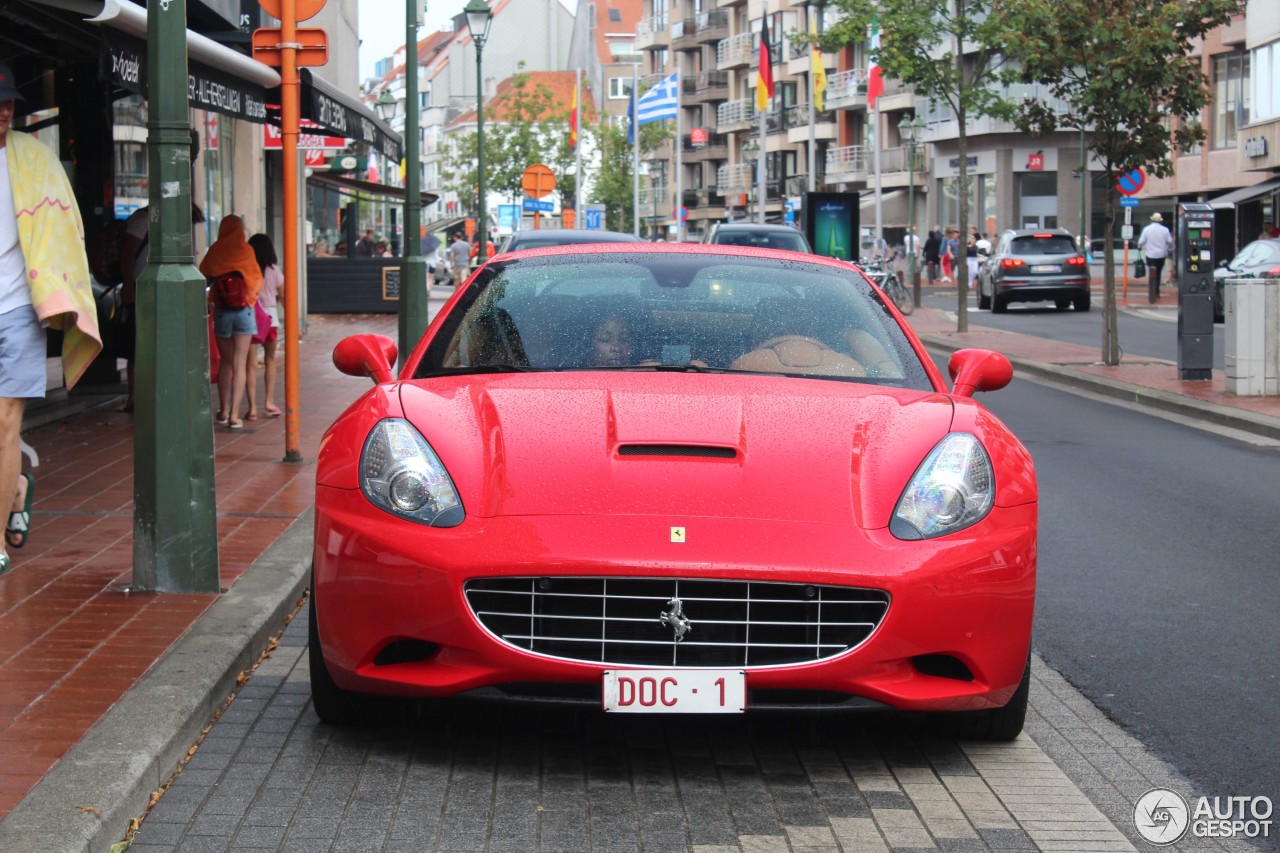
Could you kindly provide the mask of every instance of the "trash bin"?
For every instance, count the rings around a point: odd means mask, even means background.
[[[1238,396],[1280,395],[1280,278],[1241,278],[1224,281],[1224,368],[1227,392]]]

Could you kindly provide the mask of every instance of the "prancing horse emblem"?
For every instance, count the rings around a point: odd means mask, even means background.
[[[660,613],[660,623],[673,629],[675,642],[680,643],[692,628],[692,623],[684,614],[681,601],[678,597],[668,601],[669,610]]]

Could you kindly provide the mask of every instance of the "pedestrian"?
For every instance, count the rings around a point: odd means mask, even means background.
[[[966,281],[969,289],[976,289],[976,284],[980,262],[978,246],[978,232],[973,228],[968,237],[965,252],[966,269],[967,273]]]
[[[927,270],[928,285],[933,286],[937,282],[940,259],[942,238],[940,226],[935,225],[934,229],[930,230],[923,247],[923,254]]]
[[[941,250],[941,266],[943,274],[942,282],[945,284],[953,281],[952,276],[959,258],[959,247],[958,230],[953,227],[948,227],[945,232]]]
[[[449,244],[447,252],[454,286],[459,286],[466,280],[469,270],[470,247],[466,241],[462,231],[456,231],[453,236],[453,240]]]
[[[1150,223],[1144,228],[1139,237],[1138,246],[1142,251],[1146,261],[1148,276],[1148,295],[1149,303],[1155,303],[1160,297],[1161,276],[1165,262],[1172,252],[1174,247],[1173,237],[1168,228],[1163,225],[1161,213],[1157,212],[1152,214]]]
[[[375,253],[375,249],[376,243],[373,228],[367,228],[363,236],[357,242],[355,246],[355,254],[359,257],[373,257]]]
[[[259,334],[251,338],[251,346],[246,362],[246,393],[248,405],[246,420],[255,420],[258,416],[256,401],[256,379],[257,357],[253,344],[261,344],[263,352],[264,382],[265,397],[262,412],[267,418],[279,417],[282,413],[275,401],[277,343],[280,326],[278,305],[284,278],[278,264],[278,258],[270,237],[262,232],[249,237],[248,242],[254,253],[258,266],[262,273],[262,288],[256,304],[268,317],[269,324],[266,330],[259,328]]]
[[[0,64],[0,482],[12,497],[0,550],[0,576],[13,566],[7,548],[22,548],[29,538],[36,478],[22,471],[20,432],[26,400],[44,398],[46,385],[46,327],[62,332],[62,364],[67,390],[72,388],[102,349],[78,203],[57,152],[30,135],[12,130],[17,100],[25,100],[8,65]]]
[[[218,376],[219,406],[215,420],[216,424],[234,430],[243,428],[243,422],[237,415],[245,393],[247,360],[251,346],[251,339],[257,330],[254,305],[262,288],[262,273],[253,250],[248,244],[243,220],[237,215],[227,215],[220,221],[218,239],[210,246],[198,269],[211,281],[211,297],[214,308],[214,334],[221,361]]]

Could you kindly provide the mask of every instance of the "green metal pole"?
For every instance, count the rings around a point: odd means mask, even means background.
[[[148,63],[149,265],[137,282],[135,375],[134,488],[133,586],[136,590],[167,592],[219,592],[212,419],[210,414],[209,351],[204,278],[193,265],[191,132],[187,96],[186,0],[174,0],[166,6],[154,2],[148,8]]]
[[[909,242],[910,246],[908,253],[908,273],[912,284],[914,303],[920,306],[922,298],[920,278],[917,274],[916,263],[916,243],[915,234],[913,230],[915,225],[914,212],[914,156],[916,148],[916,141],[913,136],[908,143],[908,169],[909,173],[908,196],[908,212],[907,235],[912,238]]]
[[[1080,238],[1082,243],[1081,252],[1089,252],[1089,247],[1085,239],[1087,235],[1087,199],[1086,195],[1088,176],[1088,164],[1085,146],[1085,131],[1082,125],[1080,129],[1080,139],[1081,161],[1080,170],[1081,192],[1080,204],[1081,210],[1080,223],[1081,221]]]
[[[477,261],[480,266],[485,263],[487,256],[487,221],[484,140],[483,89],[482,60],[483,42],[475,39],[477,76],[477,142],[478,176],[478,210],[477,231],[479,238]]]
[[[421,252],[421,214],[419,129],[420,119],[417,43],[417,5],[422,0],[406,0],[406,46],[412,45],[406,56],[405,81],[406,99],[404,143],[405,175],[404,255],[399,310],[399,357],[401,366],[427,327],[428,299],[426,261]]]

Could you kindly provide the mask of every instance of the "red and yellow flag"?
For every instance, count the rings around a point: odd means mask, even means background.
[[[578,94],[579,83],[575,80],[569,123],[569,144],[571,149],[576,147],[578,140],[579,114],[579,92]]]

